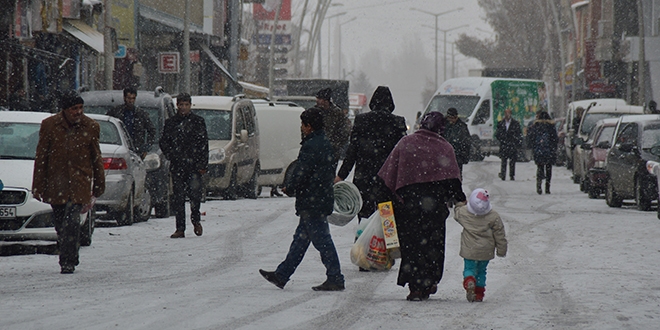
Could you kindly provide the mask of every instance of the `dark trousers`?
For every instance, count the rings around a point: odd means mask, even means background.
[[[545,179],[547,184],[551,182],[552,172],[552,164],[537,164],[537,181],[540,181],[539,182],[544,179]]]
[[[515,165],[517,161],[517,155],[515,154],[509,157],[501,156],[500,155],[501,161],[501,166],[500,177],[503,181],[506,177],[507,161],[508,159],[509,167],[509,176],[512,180],[515,176]]]
[[[344,277],[341,272],[339,259],[332,239],[327,221],[327,216],[307,216],[301,215],[298,226],[295,231],[289,251],[285,259],[277,268],[275,272],[282,281],[287,282],[296,269],[302,261],[311,242],[320,253],[321,260],[326,268],[326,274],[328,282],[337,283],[344,283]]]
[[[82,208],[82,204],[74,204],[69,203],[60,205],[51,205],[53,212],[53,222],[58,236],[59,262],[60,266],[75,266],[79,264],[80,230],[80,212]]]
[[[203,188],[203,182],[201,174],[196,171],[172,171],[171,173],[173,188],[173,195],[172,208],[176,218],[176,230],[185,231],[186,225],[186,220],[185,207],[186,197],[188,197],[190,204],[191,213],[190,215],[192,224],[200,221],[200,206]]]

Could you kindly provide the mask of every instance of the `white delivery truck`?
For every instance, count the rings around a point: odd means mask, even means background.
[[[486,156],[499,153],[499,142],[495,138],[495,131],[498,121],[503,118],[505,109],[511,108],[513,117],[521,123],[523,135],[526,135],[529,122],[534,120],[536,111],[540,109],[548,109],[548,101],[545,84],[542,80],[482,77],[466,77],[449,79],[442,84],[430,101],[422,115],[432,111],[438,111],[446,114],[447,108],[456,108],[459,116],[468,126],[472,141],[471,160],[482,160]],[[531,150],[524,147],[518,160],[527,161],[531,160]]]

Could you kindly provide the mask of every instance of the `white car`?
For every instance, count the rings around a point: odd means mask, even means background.
[[[150,193],[146,186],[146,179],[147,173],[146,164],[136,152],[124,125],[119,119],[104,115],[88,114],[86,115],[98,122],[100,126],[100,134],[99,143],[102,154],[105,172],[105,192],[97,199],[94,209],[96,211],[105,211],[104,215],[98,212],[99,219],[116,220],[118,225],[131,225],[135,222],[148,220],[150,216],[151,204]]]
[[[0,111],[0,182],[0,240],[58,240],[52,220],[52,209],[50,205],[37,200],[33,197],[31,192],[34,163],[41,122],[52,114],[36,112]],[[81,230],[80,244],[87,247],[91,244],[94,227],[92,211],[80,215]]]

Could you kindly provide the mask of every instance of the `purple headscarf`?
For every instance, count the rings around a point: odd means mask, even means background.
[[[428,113],[424,116],[420,122],[420,128],[429,130],[440,134],[444,133],[446,119],[442,113],[435,111],[433,111]]]

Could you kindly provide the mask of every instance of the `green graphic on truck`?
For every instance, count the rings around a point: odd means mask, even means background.
[[[512,117],[521,123],[524,135],[526,135],[526,130],[528,123],[534,120],[536,112],[542,108],[547,111],[547,96],[544,83],[535,81],[522,81],[498,80],[491,83],[492,96],[493,102],[493,115],[495,124],[503,119],[504,115],[504,111],[509,107],[512,111]]]

